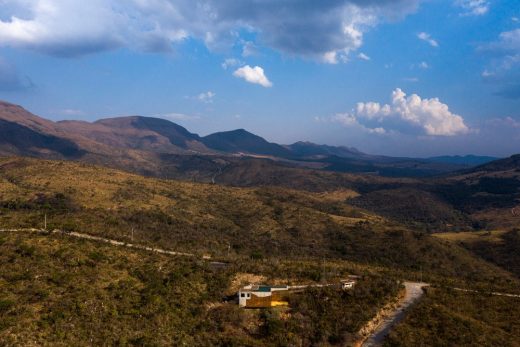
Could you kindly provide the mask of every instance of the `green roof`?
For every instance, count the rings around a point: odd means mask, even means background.
[[[261,292],[269,292],[271,291],[271,287],[269,286],[259,286],[258,290],[254,290],[256,291]]]

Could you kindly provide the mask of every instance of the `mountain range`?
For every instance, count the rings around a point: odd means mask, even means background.
[[[0,155],[14,155],[29,156],[47,159],[69,159],[110,166],[153,176],[180,178],[186,171],[201,173],[206,179],[226,166],[246,157],[253,160],[271,160],[272,165],[284,165],[340,172],[365,173],[401,177],[421,177],[437,175],[465,169],[491,161],[497,158],[470,156],[462,157],[406,158],[371,155],[361,152],[355,148],[320,145],[308,142],[299,142],[289,145],[272,143],[243,129],[215,133],[202,137],[166,119],[135,116],[102,119],[92,122],[70,120],[54,122],[34,115],[20,106],[0,101]]]
[[[268,345],[272,338],[248,329],[264,319],[227,302],[243,281],[262,277],[276,283],[329,283],[350,274],[361,275],[353,291],[340,293],[328,287],[306,292],[310,299],[291,298],[287,323],[280,319],[262,326],[277,327],[281,342],[291,327],[303,327],[291,335],[300,337],[312,321],[320,338],[339,317],[343,319],[337,325],[354,333],[360,329],[359,312],[365,312],[365,321],[378,312],[370,306],[382,297],[392,301],[398,291],[397,283],[404,279],[432,283],[421,300],[394,331],[407,336],[418,315],[429,321],[425,331],[439,325],[439,346],[473,325],[468,341],[484,341],[482,345],[513,345],[519,335],[510,327],[518,316],[514,298],[492,297],[489,293],[518,293],[520,268],[518,219],[520,199],[520,155],[492,161],[492,157],[458,156],[421,159],[370,155],[351,148],[300,142],[289,145],[275,144],[242,129],[200,136],[164,119],[133,116],[98,120],[94,122],[72,121],[53,122],[34,115],[19,106],[0,102],[0,262],[0,276],[7,285],[0,286],[0,341],[33,341],[39,345],[54,344],[80,345],[85,341],[101,344],[146,344],[169,345],[177,339],[193,335],[213,345]],[[192,253],[194,257],[169,256],[132,247],[128,244]],[[105,243],[71,237],[81,234],[118,241]],[[48,230],[63,230],[48,233],[30,232],[22,228],[37,228],[44,225]],[[393,295],[385,294],[386,283],[395,286]],[[466,288],[470,291],[457,293],[449,288]],[[454,296],[447,310],[447,294]],[[218,262],[202,262],[207,256]],[[493,324],[495,331],[483,330]]]

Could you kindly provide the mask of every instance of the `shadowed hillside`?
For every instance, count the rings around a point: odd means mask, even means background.
[[[385,157],[365,154],[352,148],[331,146],[300,142],[287,146],[271,143],[259,136],[242,129],[212,134],[202,138],[181,126],[165,119],[135,116],[102,119],[92,123],[84,121],[67,121],[53,122],[34,115],[19,106],[0,101],[0,131],[10,134],[3,137],[0,149],[2,155],[23,155],[44,158],[74,159],[159,177],[192,178],[199,176],[205,179],[211,178],[216,172],[202,172],[196,175],[191,172],[183,172],[178,168],[191,160],[191,155],[206,156],[206,160],[211,161],[216,155],[235,162],[243,157],[268,157],[273,160],[273,165],[277,165],[281,162],[295,166],[342,172],[369,173],[394,177],[421,177],[435,175],[462,169],[468,166],[439,161],[434,162],[423,159]]]
[[[468,252],[423,234],[412,232],[379,216],[362,211],[344,202],[353,192],[308,193],[279,188],[228,188],[220,186],[151,179],[103,168],[67,162],[42,161],[30,159],[1,159],[0,164],[0,223],[4,228],[41,227],[46,213],[49,227],[83,232],[121,240],[138,242],[176,250],[211,254],[215,256],[266,257],[328,257],[394,267],[409,271],[429,270],[433,273],[457,277],[478,278],[484,276],[495,276],[496,269],[471,257]]]
[[[35,156],[45,158],[56,158],[78,159],[86,153],[75,143],[67,139],[58,137],[54,135],[41,133],[13,122],[4,121],[0,119],[0,154],[12,154],[30,156]]]
[[[442,233],[434,236],[436,236],[462,246],[487,261],[495,264],[510,272],[515,274],[520,277],[520,230],[515,229],[508,231],[491,231],[456,233]]]
[[[237,153],[241,152],[246,153],[272,156],[279,157],[287,157],[291,156],[291,152],[282,146],[272,143],[267,142],[266,140],[243,129],[233,130],[234,131],[221,132],[209,135],[202,139],[207,146],[224,152]]]

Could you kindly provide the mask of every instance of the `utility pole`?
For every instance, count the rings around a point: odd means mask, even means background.
[[[134,227],[132,227],[131,230],[131,240],[133,243],[134,239]]]
[[[44,217],[44,229],[46,232],[47,228],[47,214],[45,214]]]

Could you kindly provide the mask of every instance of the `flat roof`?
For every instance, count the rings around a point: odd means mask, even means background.
[[[271,292],[273,288],[274,289],[285,289],[289,287],[286,285],[272,285],[274,286],[266,285],[249,285],[251,286],[246,286],[240,289],[240,291],[245,292]]]

